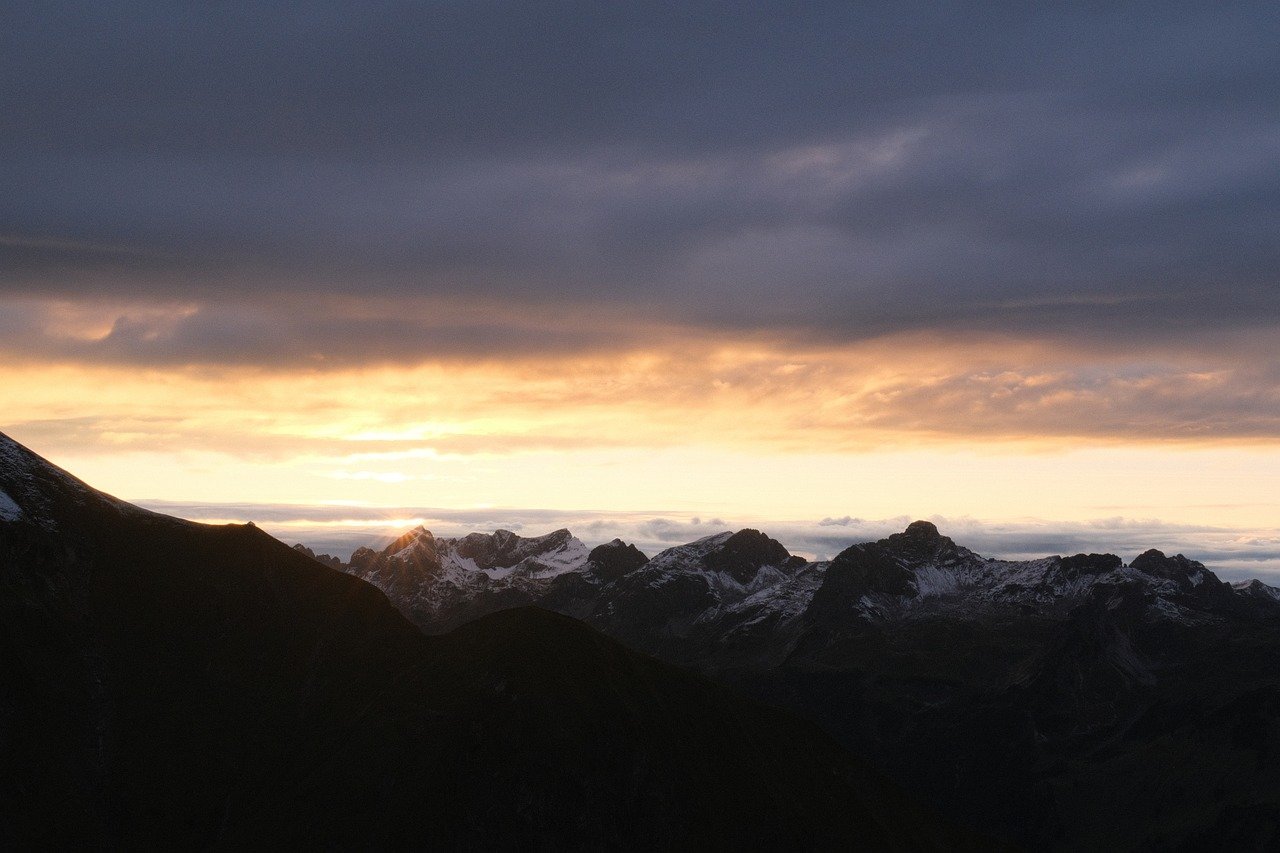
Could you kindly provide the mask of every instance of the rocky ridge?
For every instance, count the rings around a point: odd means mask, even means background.
[[[505,530],[439,539],[420,526],[379,551],[359,548],[343,569],[383,589],[400,609],[428,633],[446,630],[459,622],[454,613],[494,610],[517,603],[561,608],[574,600],[574,613],[620,633],[677,638],[697,633],[703,641],[725,640],[766,629],[775,637],[805,615],[871,622],[916,619],[947,611],[994,615],[1005,611],[1061,618],[1099,589],[1134,583],[1146,591],[1148,609],[1162,618],[1196,620],[1205,607],[1239,598],[1261,602],[1280,601],[1280,590],[1257,581],[1226,585],[1200,562],[1150,549],[1127,564],[1114,554],[1079,554],[1016,562],[983,557],[942,535],[932,523],[920,520],[881,541],[853,544],[831,560],[811,562],[790,554],[782,544],[757,530],[728,531],[664,550],[650,559],[632,545],[615,540],[590,550],[567,530],[527,538]],[[336,558],[318,557],[332,567]]]
[[[1268,757],[1280,752],[1280,590],[1257,581],[1227,584],[1196,560],[1151,550],[1126,561],[1115,554],[1089,553],[1016,561],[986,558],[944,536],[931,522],[919,521],[880,541],[852,544],[830,561],[806,562],[758,530],[726,532],[664,550],[649,560],[619,541],[557,564],[555,574],[467,568],[411,570],[396,556],[411,543],[401,542],[346,569],[382,587],[401,610],[427,632],[437,632],[484,612],[527,603],[573,615],[633,647],[692,668],[810,718],[917,795],[983,832],[1031,847],[1138,849],[1205,846],[1210,838],[1260,850],[1280,843],[1280,774]],[[517,538],[523,559],[537,562],[538,538]]]

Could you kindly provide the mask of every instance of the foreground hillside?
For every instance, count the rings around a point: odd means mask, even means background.
[[[533,609],[508,610],[439,637],[425,637],[397,612],[378,589],[315,562],[250,526],[208,527],[157,515],[99,493],[0,435],[0,804],[0,843],[5,846],[192,847],[214,846],[659,848],[718,847],[937,849],[958,843],[953,832],[811,726],[620,645],[572,619]]]
[[[920,797],[973,828],[1030,845],[1072,848],[1271,847],[1280,841],[1280,667],[1280,591],[1259,582],[1228,585],[1198,562],[1152,550],[1126,561],[1111,554],[1082,554],[1019,562],[987,559],[953,542],[926,521],[881,541],[852,545],[831,561],[808,563],[759,531],[726,532],[648,556],[617,540],[589,551],[566,530],[528,539],[506,531],[445,540],[418,528],[381,551],[359,550],[345,569],[383,588],[402,611],[428,632],[442,630],[483,613],[529,603],[577,616],[625,643],[803,713]]]

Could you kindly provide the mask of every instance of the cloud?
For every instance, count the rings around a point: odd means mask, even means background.
[[[859,426],[958,435],[1020,437],[1086,437],[1136,440],[1194,441],[1233,439],[1271,440],[1280,435],[1280,387],[1270,366],[1238,362],[1206,368],[1172,364],[1075,365],[1071,367],[968,371],[932,376],[926,381],[909,375],[881,386],[872,393],[875,403],[861,407],[853,414]]]
[[[90,363],[319,365],[338,369],[393,360],[575,353],[633,343],[660,325],[716,336],[771,335],[841,345],[908,333],[1001,335],[1145,352],[1174,338],[1212,354],[1215,336],[1245,327],[1274,330],[1280,321],[1279,254],[1271,231],[1280,201],[1280,125],[1275,118],[1277,24],[1269,4],[1121,6],[1080,10],[984,3],[925,10],[898,3],[755,4],[729,12],[709,4],[386,4],[349,9],[206,8],[177,14],[159,4],[134,4],[126,12],[62,3],[0,10],[0,75],[24,82],[1,93],[0,294],[93,305],[108,299],[187,306],[193,311],[170,322],[102,309],[109,331],[98,340],[12,336],[5,348]],[[490,317],[462,316],[475,304],[493,308]]]
[[[0,327],[14,341],[24,341],[26,357],[0,378],[0,398],[10,415],[6,428],[51,447],[123,451],[182,452],[209,450],[243,458],[321,460],[335,471],[364,471],[399,477],[398,462],[414,458],[575,451],[607,448],[718,447],[782,453],[835,453],[999,441],[1025,450],[1090,445],[1173,445],[1272,444],[1280,437],[1280,374],[1270,356],[1280,334],[1219,341],[1217,353],[1186,350],[1176,341],[1139,353],[977,336],[940,341],[918,335],[840,346],[656,331],[644,343],[602,334],[598,353],[489,352],[479,342],[438,363],[337,368],[319,360],[307,371],[245,359],[235,367],[135,365],[52,366],[33,360],[47,337],[90,350],[111,340],[123,324],[153,331],[133,334],[141,348],[170,348],[167,328],[188,323],[193,315],[161,311],[103,329],[74,312],[44,318],[45,325]],[[282,348],[292,339],[287,323],[274,336]],[[234,348],[234,337],[217,345]]]

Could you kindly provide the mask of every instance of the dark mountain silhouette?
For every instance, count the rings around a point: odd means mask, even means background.
[[[150,513],[96,491],[0,435],[0,843],[7,848],[66,846],[167,848],[281,846],[459,848],[940,848],[967,841],[808,724],[634,651],[567,617],[529,608],[507,610],[439,637],[423,636],[371,585],[325,566],[249,525],[205,526]],[[470,559],[509,569],[526,557],[474,541]]]
[[[426,631],[443,630],[463,617],[517,603],[535,604],[573,614],[633,647],[684,665],[809,717],[921,798],[979,830],[1035,847],[1132,849],[1229,846],[1260,850],[1280,842],[1280,590],[1258,582],[1226,585],[1199,562],[1151,550],[1126,563],[1116,554],[1083,554],[1014,563],[983,558],[920,521],[880,541],[852,545],[830,561],[806,563],[757,530],[718,534],[601,572],[591,560],[561,561],[553,573],[486,574],[450,557],[450,540],[438,540],[438,571],[402,573],[391,549],[349,569],[392,591],[392,599]],[[525,559],[536,562],[540,538],[523,539]],[[617,541],[603,547],[616,554],[627,546]]]

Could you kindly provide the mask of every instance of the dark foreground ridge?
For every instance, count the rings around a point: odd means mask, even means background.
[[[102,495],[0,434],[0,846],[127,848],[310,846],[349,848],[796,848],[942,849],[967,840],[806,722],[750,701],[706,679],[639,654],[573,619],[532,608],[508,609],[434,638],[421,634],[371,585],[325,566],[249,525],[204,526],[151,513]],[[634,568],[635,555],[623,549],[596,555],[605,575]],[[517,542],[504,542],[488,556],[498,563],[523,559]],[[750,547],[731,564],[737,570],[750,563]],[[493,542],[470,542],[477,554]]]

